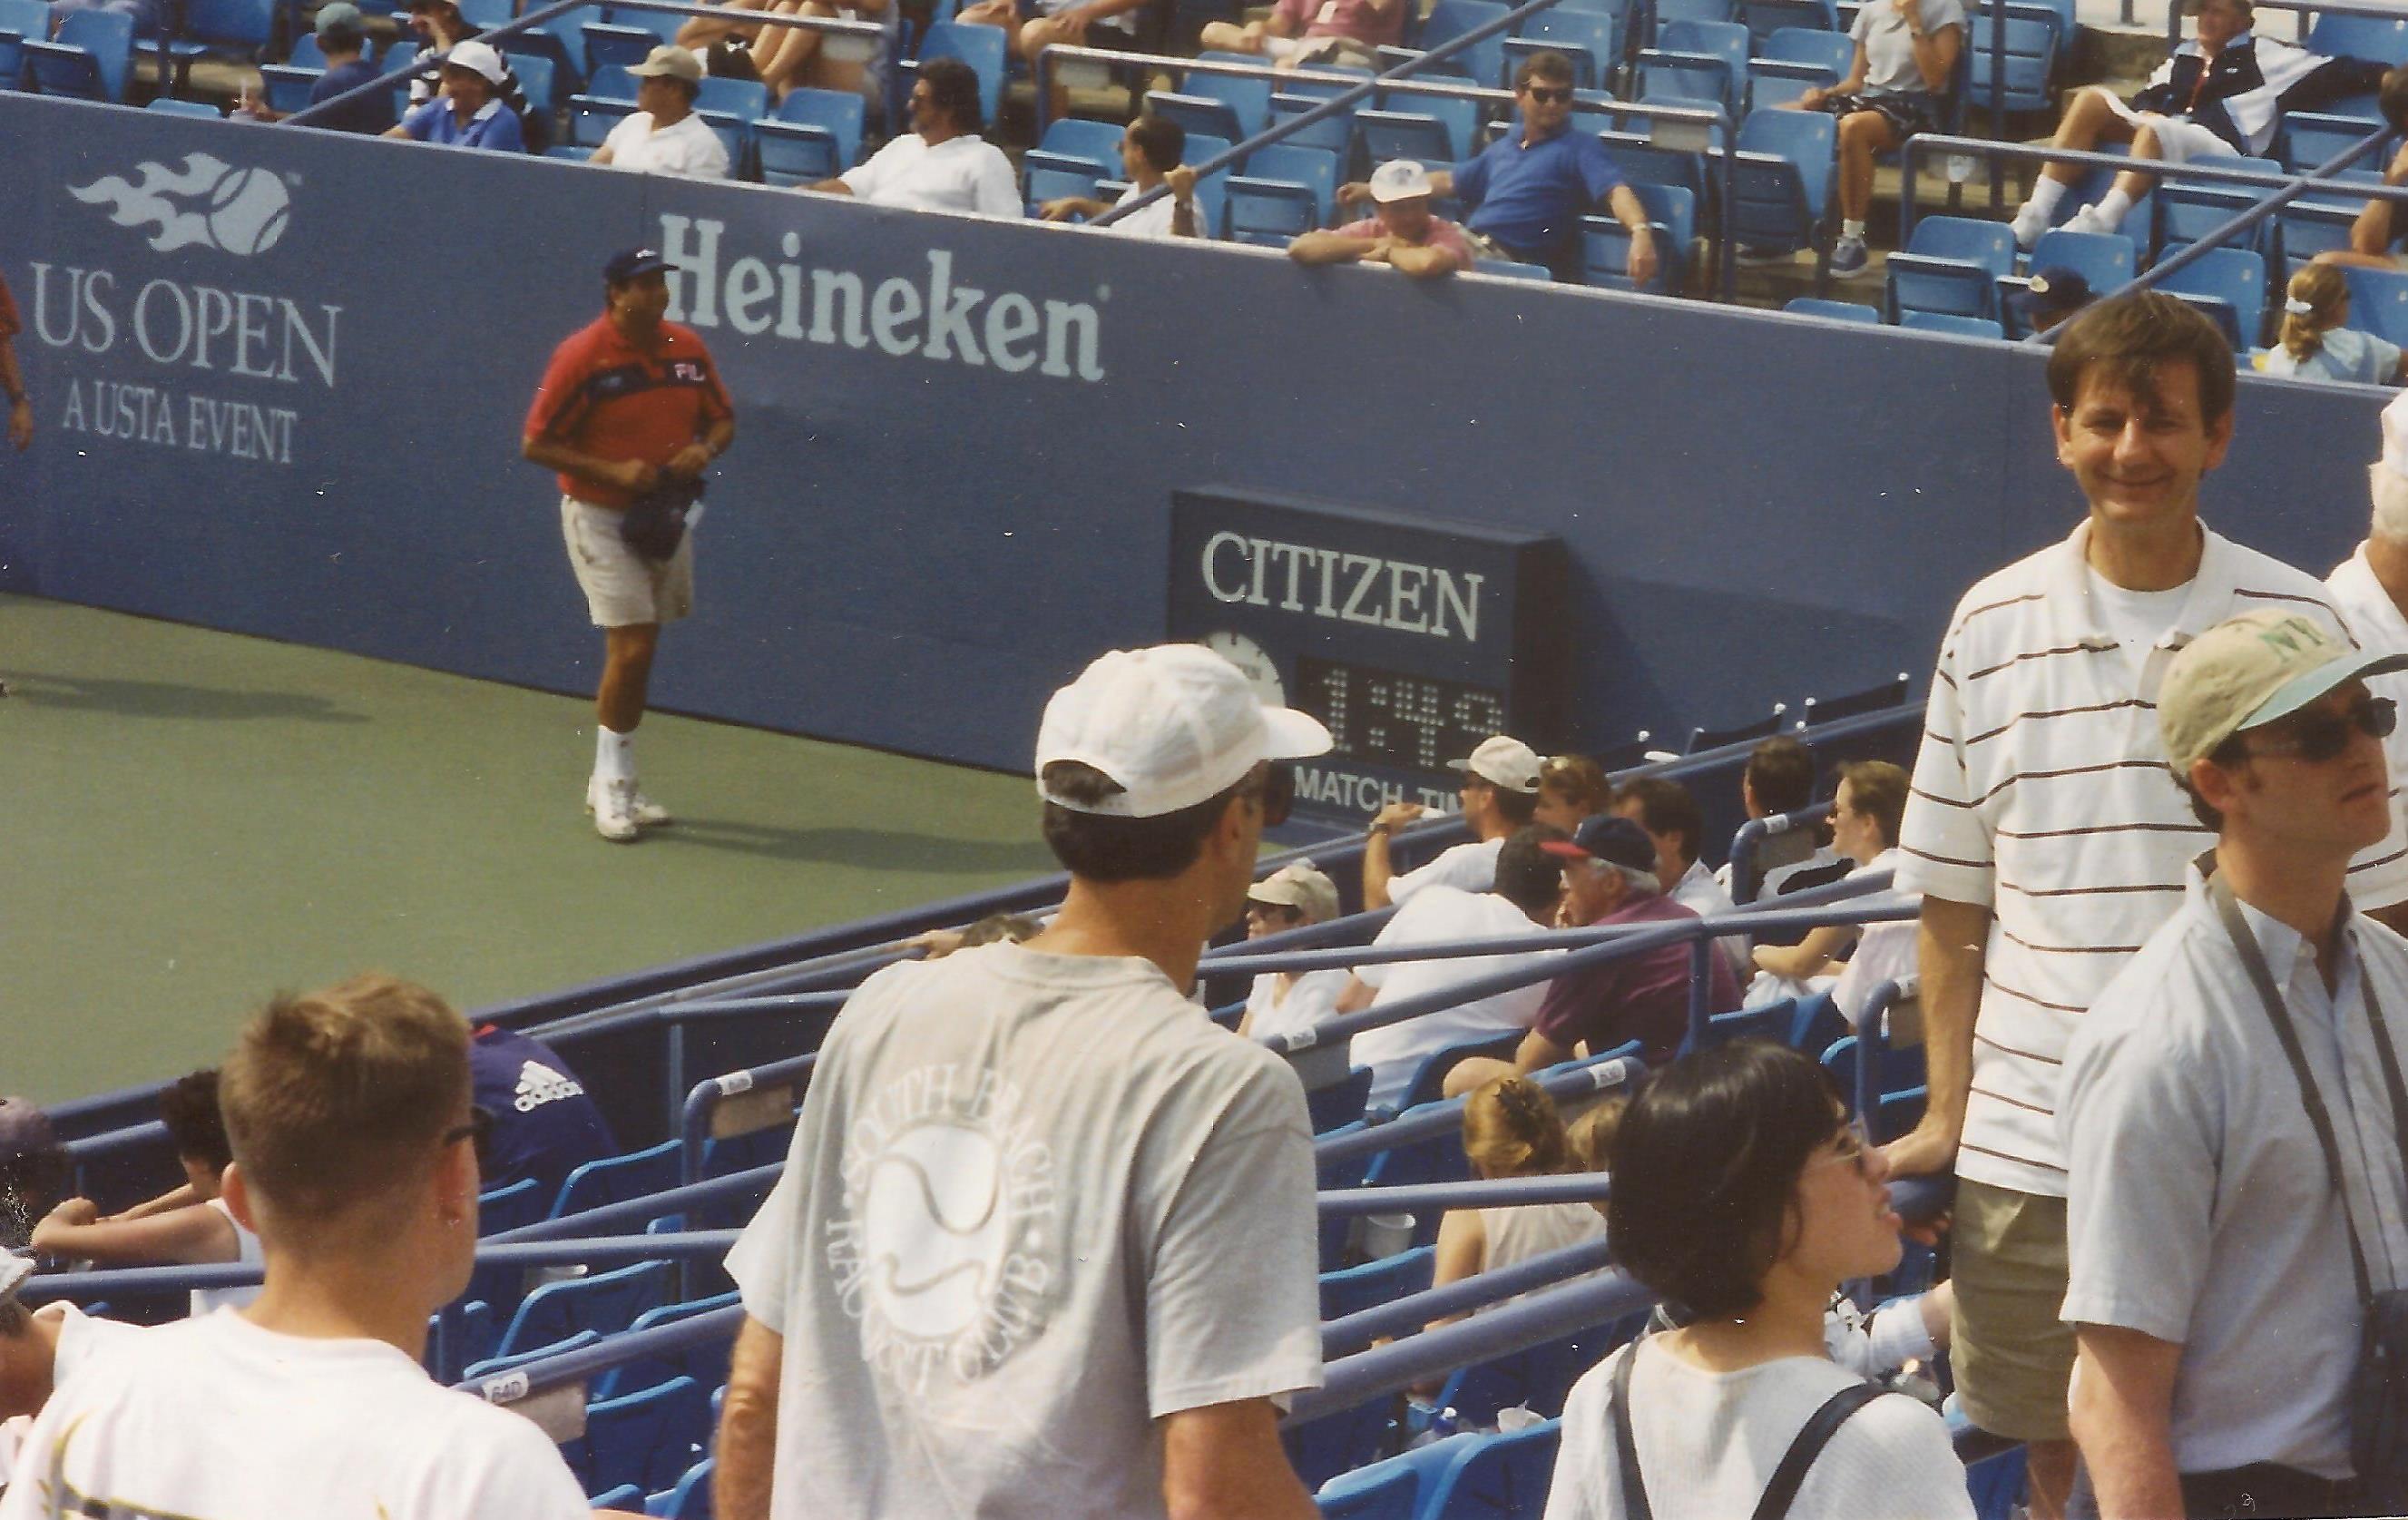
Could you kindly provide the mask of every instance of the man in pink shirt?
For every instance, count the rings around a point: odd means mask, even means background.
[[[1377,64],[1376,48],[1400,43],[1407,0],[1279,0],[1268,20],[1242,23],[1221,22],[1208,23],[1201,31],[1201,48],[1269,56],[1279,66],[1291,68],[1317,62],[1373,66]]]
[[[1432,186],[1422,164],[1399,159],[1381,165],[1369,181],[1377,214],[1333,230],[1310,232],[1297,237],[1288,248],[1291,259],[1307,265],[1352,262],[1387,263],[1404,275],[1430,279],[1473,268],[1476,255],[1460,227],[1431,213]]]

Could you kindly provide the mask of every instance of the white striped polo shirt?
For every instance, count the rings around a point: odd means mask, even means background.
[[[2352,556],[2338,566],[2325,582],[2328,595],[2362,648],[2372,652],[2408,653],[2408,621],[2375,575],[2368,560],[2367,546],[2362,542]],[[2398,797],[2408,776],[2408,724],[2401,724],[2385,742],[2394,797]],[[2390,697],[2408,710],[2408,671],[2371,677],[2366,683],[2377,695]]]
[[[2200,564],[2175,623],[2153,644],[2135,684],[2128,658],[2093,606],[2086,560],[2087,521],[2069,538],[1981,581],[1960,602],[1942,644],[1902,829],[1898,887],[1992,910],[1958,1171],[1965,1178],[2029,1194],[2063,1196],[2066,1173],[2055,1119],[2064,1052],[2078,1015],[2183,899],[2186,864],[2213,842],[2174,782],[2159,740],[2155,695],[2172,654],[2218,621],[2256,607],[2285,603],[2319,610],[2347,634],[2324,588],[2309,575],[2205,530]],[[2408,844],[2395,806],[2391,833],[2353,865],[2348,888],[2358,904],[2378,909],[2408,898]]]

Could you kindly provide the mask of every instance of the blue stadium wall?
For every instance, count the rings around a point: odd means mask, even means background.
[[[1745,719],[1776,701],[1926,670],[1954,596],[1977,575],[2068,531],[2081,504],[2053,455],[2038,354],[1935,337],[1485,280],[1418,285],[1379,270],[1298,271],[1261,251],[1168,246],[1068,229],[892,213],[797,195],[0,94],[0,265],[17,296],[41,433],[31,454],[0,456],[0,587],[559,690],[587,689],[598,653],[561,551],[552,485],[517,454],[526,403],[554,343],[599,310],[598,264],[618,246],[662,242],[689,263],[677,295],[724,366],[741,420],[701,530],[701,612],[666,652],[655,700],[680,710],[991,767],[1024,765],[1043,693],[1100,648],[1157,638],[1165,627],[1169,492],[1214,482],[1545,530],[1568,542],[1574,566],[1559,624],[1574,658],[1579,739]],[[2231,460],[2208,488],[2208,517],[2225,532],[2322,573],[2360,536],[2379,394],[2248,380]]]

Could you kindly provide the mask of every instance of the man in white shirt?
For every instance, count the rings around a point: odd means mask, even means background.
[[[472,1143],[485,1126],[471,1106],[466,1023],[432,992],[387,978],[361,978],[310,995],[280,997],[250,1024],[222,1071],[221,1094],[235,1159],[223,1181],[227,1202],[261,1237],[266,1283],[253,1305],[153,1329],[102,1350],[51,1397],[22,1445],[22,1464],[0,1509],[5,1520],[44,1520],[58,1514],[170,1514],[198,1520],[287,1520],[293,1516],[380,1516],[383,1520],[580,1520],[591,1511],[552,1441],[523,1416],[432,1383],[421,1364],[429,1316],[466,1289],[475,1259],[480,1172]]]
[[[2065,1292],[2067,1163],[2057,1124],[2067,1043],[2104,985],[2184,901],[2183,869],[2205,837],[2167,778],[2155,706],[2175,652],[2233,613],[2273,605],[2341,628],[2316,581],[2203,528],[2197,512],[2200,480],[2222,461],[2232,436],[2235,380],[2229,349],[2214,323],[2170,296],[2149,291],[2092,305],[2063,326],[2047,366],[2057,455],[2089,500],[2089,514],[2070,538],[1981,581],[1963,597],[1942,643],[1901,834],[1898,887],[1923,893],[1918,954],[1929,1092],[1926,1119],[1887,1151],[1900,1175],[1956,1169],[1954,1369],[1964,1412],[1980,1427],[2027,1442],[2034,1515],[2054,1520],[2070,1488],[2074,1452],[2064,1424],[2073,1337],[2058,1317]],[[2351,868],[2351,892],[2363,908],[2387,908],[2408,897],[2408,860],[2395,829]]]
[[[2369,467],[2372,512],[2368,538],[2326,579],[2326,589],[2361,647],[2375,652],[2408,652],[2408,394],[2394,398],[2382,414],[2382,451],[2379,460]],[[2396,732],[2386,745],[2395,800],[2408,770],[2408,737]],[[2369,682],[2377,695],[2408,701],[2408,676],[2377,676]]]
[[[1281,1057],[1217,1028],[1187,997],[1205,939],[1238,917],[1251,884],[1260,832],[1284,819],[1296,759],[1326,751],[1329,734],[1306,714],[1263,705],[1238,667],[1197,645],[1105,653],[1047,704],[1036,748],[1044,836],[1071,876],[1059,915],[1025,944],[996,943],[879,972],[848,1001],[823,1045],[784,1175],[727,1260],[745,1304],[720,1431],[713,1506],[721,1520],[887,1520],[1080,1516],[1311,1520],[1314,1511],[1278,1443],[1279,1401],[1321,1381],[1313,1168],[1304,1093]]]
[[[2400,1285],[2408,1250],[2408,1188],[2399,1154],[2408,1021],[2408,943],[2357,913],[2344,887],[2352,860],[2392,828],[2384,746],[2398,712],[2365,679],[2408,667],[2408,653],[2360,654],[2323,621],[2295,609],[2268,607],[2210,628],[2172,661],[2156,718],[2172,770],[2216,844],[2188,870],[2183,902],[2099,996],[2069,1043],[2061,1126],[2067,1153],[2071,1283],[2061,1312],[2078,1332],[2071,1420],[2105,1516],[2393,1513],[2397,1496],[2354,1492],[2350,1393],[2368,1295]]]
[[[726,179],[730,171],[725,145],[694,109],[705,71],[698,57],[681,46],[662,45],[627,72],[637,79],[638,109],[615,125],[589,162],[628,169],[700,179]]]
[[[1697,857],[1704,828],[1701,810],[1686,785],[1668,777],[1645,776],[1632,779],[1615,790],[1610,811],[1639,824],[1656,851],[1656,874],[1666,896],[1701,917],[1730,912],[1735,907],[1727,892]],[[1715,941],[1743,986],[1751,971],[1745,936],[1731,936]]]
[[[1363,898],[1366,911],[1401,904],[1421,888],[1442,883],[1469,893],[1485,893],[1493,886],[1498,852],[1508,836],[1531,825],[1539,800],[1541,760],[1527,744],[1501,734],[1484,740],[1469,758],[1448,762],[1465,776],[1460,788],[1461,817],[1474,840],[1449,848],[1429,864],[1409,872],[1394,871],[1389,838],[1394,830],[1423,816],[1426,810],[1421,804],[1399,802],[1384,805],[1370,823],[1364,859]]]
[[[1565,838],[1560,831],[1533,826],[1502,840],[1496,858],[1493,891],[1470,892],[1441,882],[1413,893],[1374,939],[1374,949],[1393,949],[1466,939],[1517,938],[1552,928],[1564,882],[1561,868],[1541,845]],[[1453,1044],[1529,1029],[1551,984],[1543,981],[1429,1012],[1353,1036],[1349,1059],[1374,1071],[1368,1103],[1393,1106],[1404,1098],[1423,1060]],[[1367,964],[1354,968],[1353,983],[1338,1001],[1341,1014],[1419,998],[1552,957],[1558,952],[1541,950],[1528,953]]]
[[[1194,194],[1197,178],[1194,170],[1182,164],[1186,134],[1179,122],[1147,111],[1126,127],[1119,148],[1126,188],[1111,207],[1093,197],[1068,196],[1047,201],[1039,209],[1044,221],[1091,220],[1113,208],[1128,205],[1158,187],[1168,186],[1168,193],[1140,210],[1107,224],[1109,230],[1133,236],[1159,237],[1199,237]]]
[[[920,65],[908,100],[911,131],[895,137],[865,163],[837,178],[814,182],[810,190],[854,196],[875,205],[1013,219],[1024,213],[1015,173],[1003,152],[980,136],[983,123],[978,78],[968,63],[944,57]]]

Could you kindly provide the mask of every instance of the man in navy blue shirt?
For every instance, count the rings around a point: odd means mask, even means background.
[[[1517,70],[1515,87],[1522,131],[1505,136],[1471,159],[1429,176],[1434,195],[1455,197],[1470,209],[1465,222],[1472,233],[1494,247],[1497,256],[1549,266],[1559,280],[1575,278],[1581,262],[1580,220],[1602,201],[1631,236],[1627,272],[1635,286],[1645,288],[1660,265],[1643,207],[1618,175],[1596,134],[1570,130],[1574,73],[1570,60],[1558,52],[1532,53]],[[1369,197],[1369,186],[1355,182],[1341,189],[1340,199],[1350,206]]]
[[[532,1039],[491,1025],[477,1026],[469,1046],[474,1104],[494,1116],[482,1184],[487,1192],[535,1177],[544,1210],[552,1209],[568,1174],[585,1162],[616,1155],[619,1150],[600,1111],[567,1064],[551,1048]]]
[[[313,28],[327,67],[311,85],[308,104],[313,108],[381,78],[380,72],[366,58],[366,34],[361,12],[350,0],[332,0],[318,12]],[[383,133],[395,124],[392,90],[386,89],[362,95],[307,123],[333,130],[372,135]],[[247,108],[250,115],[264,122],[284,119],[255,100]]]

